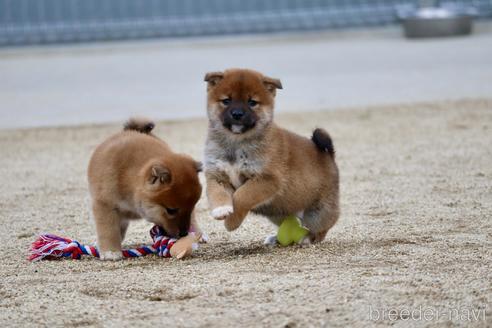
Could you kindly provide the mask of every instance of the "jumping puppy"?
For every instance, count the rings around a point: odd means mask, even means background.
[[[98,146],[94,152],[89,164],[88,173],[89,189],[92,202],[92,211],[96,226],[100,258],[104,260],[116,260],[122,257],[121,246],[130,220],[143,218],[164,228],[168,234],[175,237],[186,235],[192,225],[195,230],[199,230],[193,215],[193,210],[201,195],[201,186],[197,177],[202,165],[188,156],[174,153],[165,142],[151,134],[154,124],[148,121],[131,120],[126,123],[124,130],[111,137]]]
[[[250,211],[263,215],[277,225],[288,215],[295,214],[301,217],[302,222],[310,231],[307,241],[318,242],[324,239],[328,230],[335,224],[339,216],[339,179],[332,140],[325,130],[315,129],[311,140],[300,136],[279,127],[273,122],[274,100],[277,89],[282,89],[281,82],[277,79],[269,78],[256,71],[241,69],[231,69],[224,72],[214,72],[206,74],[205,79],[207,83],[207,109],[209,124],[205,155],[205,172],[207,183],[207,194],[212,216],[216,219],[225,221],[225,226],[229,231],[237,229]],[[265,242],[271,243],[276,241],[270,236]]]

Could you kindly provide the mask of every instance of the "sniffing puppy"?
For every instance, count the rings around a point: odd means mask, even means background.
[[[206,73],[205,80],[208,84],[207,91],[208,95],[207,106],[209,125],[205,154],[205,172],[207,183],[207,194],[212,216],[216,219],[225,220],[225,226],[229,231],[237,229],[241,224],[249,211],[264,215],[275,224],[280,225],[283,218],[292,214],[297,214],[310,232],[308,241],[318,242],[323,240],[327,232],[336,222],[339,216],[339,179],[337,166],[334,159],[334,149],[332,141],[328,133],[321,129],[315,129],[311,140],[283,129],[273,123],[274,100],[277,89],[282,89],[281,82],[277,79],[269,78],[256,71],[241,69],[232,69],[222,72]],[[271,243],[276,239],[269,237],[265,242]]]
[[[101,259],[113,260],[122,258],[121,246],[130,220],[143,218],[164,228],[169,235],[176,237],[186,235],[192,224],[194,231],[199,231],[193,212],[194,208],[200,197],[202,189],[197,175],[202,165],[188,156],[174,153],[165,142],[150,133],[155,125],[151,121],[133,119],[127,122],[123,131],[112,136],[97,147],[93,154],[89,164],[88,173],[89,189],[92,202],[92,212],[96,225],[98,246]]]

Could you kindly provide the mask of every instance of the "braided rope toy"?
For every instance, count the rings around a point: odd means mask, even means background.
[[[52,259],[64,257],[70,257],[73,259],[80,259],[82,255],[87,255],[99,258],[99,252],[96,247],[81,244],[77,241],[62,237],[50,234],[42,234],[31,244],[30,254],[28,258],[29,261],[37,261],[45,259]],[[177,240],[177,239],[166,236],[164,229],[156,225],[150,230],[150,235],[154,243],[150,246],[143,246],[133,249],[127,249],[121,251],[124,258],[140,257],[150,254],[156,254],[161,257],[171,257],[170,250]]]

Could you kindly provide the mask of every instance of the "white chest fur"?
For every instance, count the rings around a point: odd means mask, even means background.
[[[217,168],[224,172],[229,178],[230,182],[233,186],[233,187],[237,189],[238,188],[243,184],[242,173],[244,171],[242,163],[230,163],[226,161],[219,161],[218,164],[219,164]]]
[[[247,180],[262,172],[263,162],[256,156],[254,149],[250,150],[246,149],[237,149],[230,153],[229,159],[224,152],[215,148],[213,152],[211,148],[206,154],[205,170],[210,170],[219,171],[228,176],[233,187],[237,189]]]

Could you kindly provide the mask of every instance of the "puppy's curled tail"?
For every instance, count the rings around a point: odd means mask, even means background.
[[[155,126],[154,122],[148,119],[142,118],[130,118],[124,125],[124,131],[131,131],[131,130],[146,134],[150,134],[153,129]]]
[[[334,146],[332,140],[330,136],[324,129],[318,128],[313,131],[312,139],[311,137],[311,139],[319,150],[322,152],[324,152],[328,153],[331,157],[335,157],[335,151]]]

